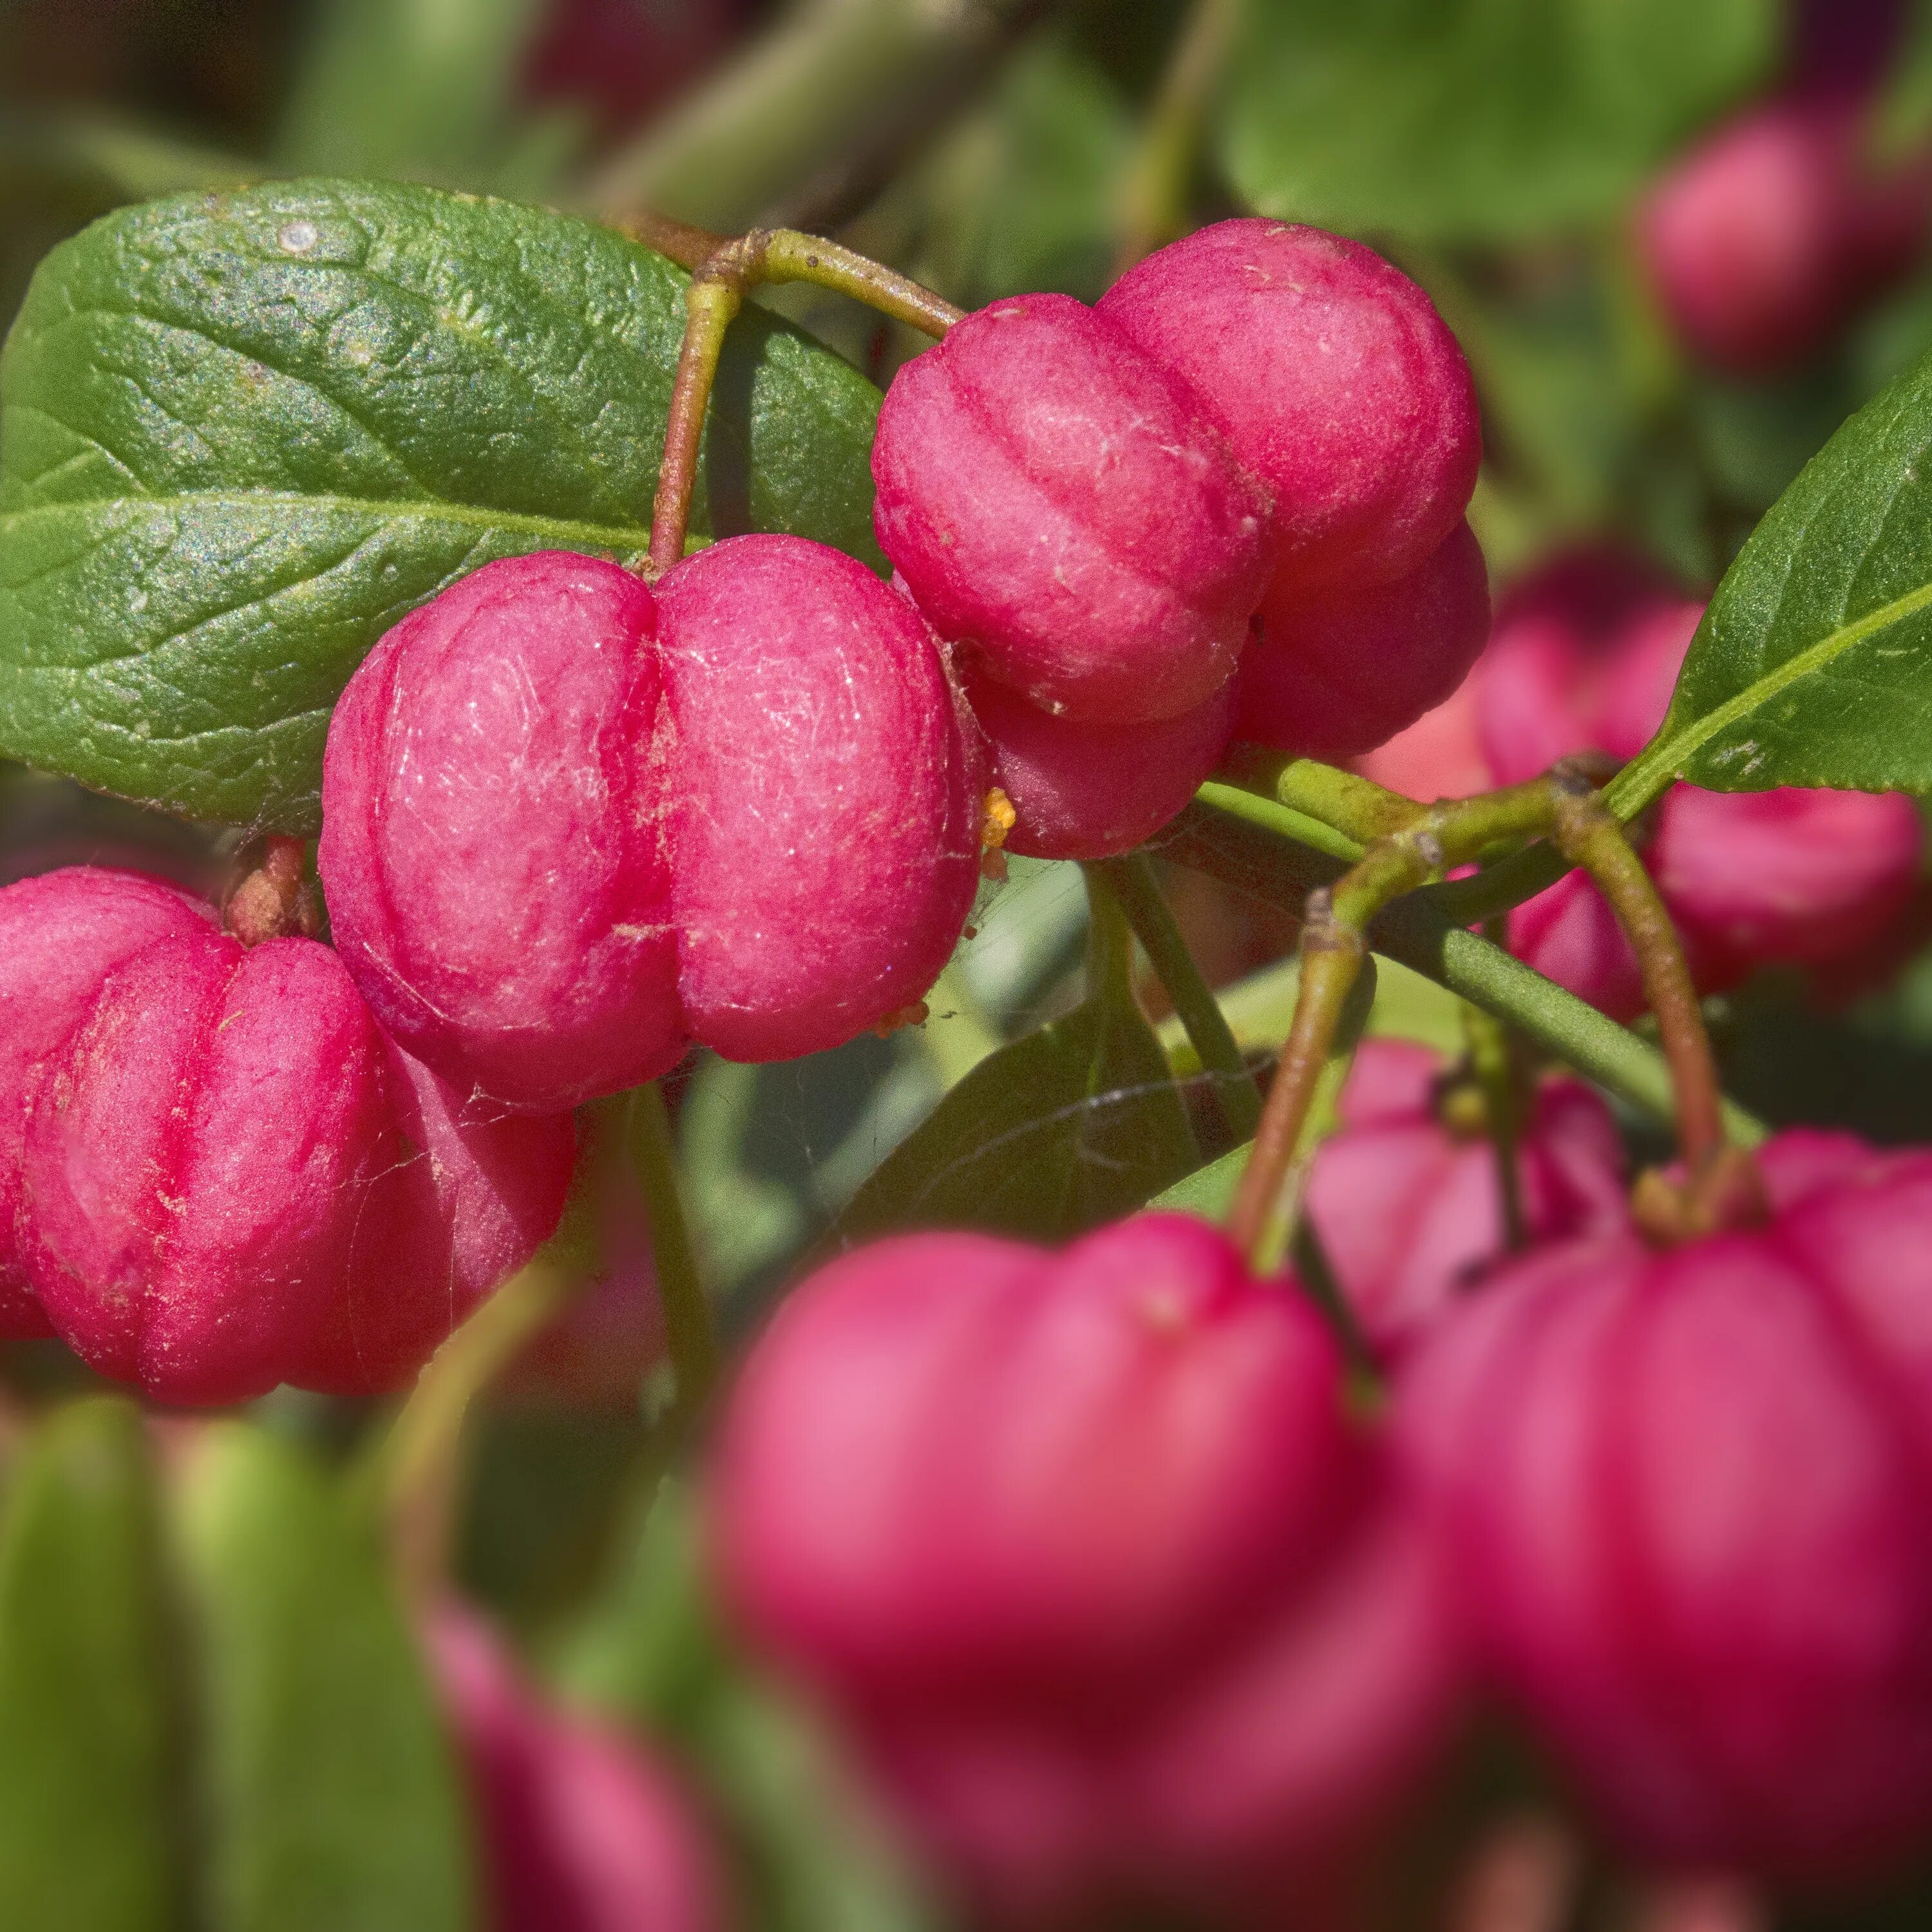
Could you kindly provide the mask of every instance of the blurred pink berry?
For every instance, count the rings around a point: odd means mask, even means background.
[[[1808,1136],[1774,1184],[1770,1225],[1658,1252],[1630,1234],[1546,1247],[1508,1266],[1431,1336],[1400,1391],[1403,1435],[1416,1464],[1438,1484],[1459,1553],[1466,1598],[1491,1666],[1630,1850],[1662,1863],[1810,1882],[1850,1882],[1888,1862],[1932,1826],[1932,1430],[1931,1155],[1867,1156]]]
[[[713,1861],[689,1804],[669,1775],[633,1740],[608,1725],[548,1706],[524,1683],[499,1640],[472,1613],[448,1604],[434,1613],[426,1634],[467,1779],[474,1811],[490,1932],[717,1932],[729,1922]]]
[[[1393,580],[1310,592],[1289,578],[1276,580],[1260,611],[1258,634],[1244,656],[1238,678],[1238,736],[1293,754],[1330,760],[1356,756],[1384,742],[1448,697],[1462,682],[1488,638],[1490,615],[1486,569],[1480,545],[1467,523],[1460,523],[1436,551],[1408,574]]]
[[[1461,350],[1424,290],[1368,248],[1315,228],[1252,218],[1219,222],[1162,248],[1128,272],[1101,300],[1099,310],[1155,360],[1186,381],[1241,460],[1274,494],[1270,568],[1280,598],[1294,589],[1351,591],[1418,571],[1454,532],[1472,495],[1481,458],[1480,430],[1473,387]]]
[[[1399,1798],[1441,1740],[1454,1705],[1460,1658],[1430,1520],[1346,1406],[1336,1348],[1292,1285],[1256,1281],[1220,1232],[1177,1216],[1146,1215],[1092,1234],[1057,1255],[974,1234],[907,1236],[842,1257],[796,1290],[750,1354],[724,1419],[712,1484],[714,1539],[730,1606],[749,1635],[832,1704],[920,1836],[970,1893],[1004,1918],[1029,1922],[1135,1897],[1202,1900],[1328,1868]]]
[[[872,458],[878,540],[942,636],[966,644],[973,664],[1034,703],[1084,724],[1121,724],[1172,718],[1201,706],[1228,680],[1266,580],[1267,492],[1239,464],[1181,383],[1139,352],[1114,322],[1068,297],[1019,296],[978,310],[898,372],[881,410]]]
[[[730,1058],[785,1058],[838,1044],[920,997],[946,961],[969,909],[977,878],[979,782],[936,646],[917,614],[852,559],[800,538],[764,535],[722,542],[675,568],[652,592],[614,563],[558,552],[488,564],[402,621],[352,678],[332,722],[325,766],[320,868],[341,956],[383,1024],[444,1076],[524,1110],[550,1112],[664,1072],[695,1037]]]
[[[1495,1143],[1486,1132],[1462,1131],[1443,1118],[1439,1096],[1444,1062],[1432,1049],[1405,1041],[1364,1041],[1339,1101],[1340,1129],[1320,1149],[1310,1178],[1306,1208],[1350,1309],[1371,1348],[1384,1360],[1401,1354],[1507,1253]],[[1580,1080],[1556,1077],[1540,1083],[1515,1150],[1526,1234],[1532,1244],[1618,1230],[1627,1223],[1622,1144],[1604,1102]]]
[[[1718,368],[1744,376],[1771,374],[1802,361],[1824,346],[1865,303],[1903,275],[1922,252],[1932,186],[1922,157],[1882,166],[1865,154],[1867,118],[1858,99],[1836,94],[1791,94],[1766,102],[1715,130],[1654,187],[1639,216],[1639,241],[1646,265],[1666,315],[1690,349]]]

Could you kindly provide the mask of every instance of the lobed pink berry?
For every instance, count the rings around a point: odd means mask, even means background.
[[[1009,851],[1042,858],[1093,860],[1121,854],[1144,843],[1177,815],[1217,765],[1232,734],[1235,687],[1226,685],[1202,704],[1173,718],[1130,725],[1088,724],[1046,712],[987,678],[968,677],[965,692],[987,742],[992,782],[1006,792],[1018,815],[1004,843]]]
[[[665,1770],[615,1727],[548,1707],[524,1684],[500,1642],[476,1616],[448,1604],[437,1610],[428,1628],[428,1646],[467,1777],[483,1868],[488,1924],[494,1932],[712,1932],[730,1922],[713,1861],[687,1799]]]
[[[1000,1697],[1104,1706],[1127,1678],[1149,1687],[1187,1670],[1202,1648],[1239,1627],[1274,1581],[1313,1558],[1342,1520],[1354,1447],[1341,1408],[1337,1354],[1310,1308],[1252,1280],[1225,1236],[1192,1219],[1152,1216],[1100,1231],[1058,1256],[976,1234],[923,1234],[879,1244],[833,1262],[788,1300],[751,1355],[729,1412],[717,1472],[722,1555],[734,1602],[772,1651],[857,1695],[942,1705]]]
[[[109,972],[159,938],[202,934],[212,926],[212,908],[165,882],[132,872],[74,866],[0,888],[0,1000],[8,1022],[0,1037],[0,1335],[12,1337],[44,1336],[53,1332],[30,1286],[17,1232],[25,1205],[22,1160],[28,1100],[46,1062],[59,1057]]]
[[[1402,1355],[1508,1252],[1495,1142],[1486,1131],[1461,1131],[1441,1106],[1444,1060],[1432,1049],[1402,1040],[1364,1041],[1338,1102],[1340,1130],[1322,1145],[1310,1176],[1306,1208],[1352,1314],[1372,1351],[1384,1361]],[[1628,1222],[1622,1144],[1606,1106],[1588,1086],[1574,1078],[1550,1078],[1539,1083],[1515,1148],[1525,1234],[1532,1244],[1620,1230]]]
[[[1774,1214],[1768,1226],[1656,1252],[1630,1235],[1555,1246],[1514,1263],[1431,1338],[1400,1393],[1406,1442],[1443,1493],[1470,1610],[1491,1664],[1629,1846],[1651,1860],[1799,1881],[1850,1882],[1888,1861],[1932,1826],[1932,1550],[1922,1531],[1932,1498],[1932,1342],[1927,1324],[1932,1156],[1858,1155],[1843,1141],[1808,1135],[1786,1160],[1775,1142],[1766,1154]]]
[[[55,949],[94,921],[94,985],[68,990],[67,1030],[16,1099],[18,1192],[12,1228],[21,1272],[55,1330],[92,1366],[170,1401],[214,1403],[248,1399],[285,1381],[345,1394],[386,1390],[406,1380],[464,1313],[549,1236],[560,1217],[575,1145],[569,1120],[524,1120],[470,1108],[383,1037],[333,952],[309,940],[278,938],[248,951],[157,881],[143,895],[124,876],[76,870],[14,902],[23,952]],[[109,926],[118,926],[118,962],[100,968]]]
[[[974,664],[1034,703],[1084,723],[1120,724],[1172,718],[1203,704],[1229,677],[1266,580],[1267,493],[1239,464],[1184,386],[1143,355],[1109,318],[1063,296],[1004,300],[970,316],[896,374],[881,410],[872,457],[879,542],[943,638],[964,643]]]
[[[1473,387],[1460,347],[1424,291],[1366,246],[1310,227],[1252,218],[1222,221],[1169,244],[1130,270],[1100,301],[1099,310],[1155,361],[1184,380],[1241,460],[1274,494],[1270,566],[1278,591],[1357,589],[1417,571],[1455,530],[1474,489],[1480,460],[1480,430]]]
[[[831,1702],[915,1831],[982,1906],[1006,1917],[1058,1920],[1123,1898],[1211,1900],[1324,1875],[1412,1780],[1452,1714],[1460,1657],[1430,1519],[1345,1407],[1339,1354],[1307,1303],[1253,1276],[1220,1232],[1178,1216],[1148,1215],[1104,1230],[1055,1255],[978,1235],[920,1235],[890,1240],[834,1261],[793,1294],[751,1353],[725,1415],[712,1484],[713,1539],[730,1607],[748,1634]]]
[[[1766,102],[1714,131],[1655,184],[1639,215],[1638,240],[1645,264],[1667,316],[1690,349],[1718,368],[1746,376],[1775,373],[1822,348],[1872,297],[1900,278],[1922,252],[1932,182],[1922,157],[1883,167],[1867,155],[1865,112],[1859,100],[1837,93],[1792,94]]]
[[[558,552],[498,561],[470,575],[392,630],[352,678],[332,718],[325,764],[321,868],[338,944],[363,994],[390,1031],[438,1072],[519,1108],[550,1112],[661,1074],[695,1037],[732,1058],[784,1058],[838,1044],[920,996],[945,962],[969,909],[977,877],[978,779],[936,646],[916,614],[850,558],[799,538],[761,535],[721,542],[668,573],[657,596],[615,564]]]
[[[957,944],[977,887],[982,778],[931,632],[902,598],[848,556],[796,537],[760,535],[730,539],[686,560],[658,586],[668,716],[654,772],[671,856],[681,1005],[691,1034],[728,1059],[782,1060],[842,1044],[924,994]]]
[[[1237,736],[1296,754],[1331,760],[1354,757],[1381,745],[1448,698],[1462,682],[1488,637],[1490,615],[1486,570],[1480,544],[1465,521],[1418,568],[1396,580],[1310,591],[1289,578],[1278,579],[1261,608],[1258,634],[1240,668]]]

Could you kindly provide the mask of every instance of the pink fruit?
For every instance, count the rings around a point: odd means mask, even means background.
[[[718,544],[666,576],[658,598],[614,564],[558,552],[501,561],[476,572],[392,630],[352,678],[332,719],[325,765],[321,867],[338,944],[362,993],[392,1033],[445,1077],[528,1111],[554,1111],[666,1071],[694,1036],[734,1058],[782,1058],[838,1043],[920,995],[957,939],[976,881],[977,786],[937,649],[914,613],[851,559],[796,538],[753,536]]]
[[[32,1293],[19,1249],[18,1225],[23,1204],[22,1154],[28,1100],[44,1064],[60,1054],[109,972],[159,938],[199,934],[212,926],[212,909],[163,881],[130,872],[73,866],[0,888],[0,1005],[8,1023],[0,1037],[0,1335],[20,1338],[52,1334],[46,1317]]]
[[[966,643],[980,669],[1036,704],[1086,723],[1121,724],[1174,717],[1204,704],[1229,677],[1266,580],[1266,491],[1239,465],[1183,385],[1141,354],[1112,322],[1068,297],[1018,296],[976,312],[898,371],[883,406],[872,455],[878,540],[942,636]]]
[[[1226,686],[1203,704],[1171,719],[1131,725],[1090,724],[1047,712],[987,678],[973,678],[966,685],[968,698],[988,745],[992,780],[1006,793],[1018,814],[1004,848],[1027,856],[1090,860],[1118,855],[1142,844],[1173,818],[1216,766],[1232,733],[1234,686]]]
[[[405,618],[382,638],[348,683],[332,720],[326,752],[320,866],[336,944],[364,997],[391,1034],[446,1078],[515,1105],[552,1111],[655,1077],[676,1061],[689,1040],[677,999],[678,941],[670,909],[672,878],[652,758],[666,722],[655,601],[640,580],[608,562],[554,551],[487,564]]]
[[[1354,1447],[1342,1411],[1337,1354],[1309,1306],[1253,1280],[1219,1232],[1182,1216],[1149,1216],[1100,1232],[1058,1255],[976,1234],[925,1234],[880,1243],[831,1263],[788,1300],[748,1360],[726,1424],[718,1474],[722,1553],[734,1600],[749,1626],[782,1656],[855,1694],[940,1706],[1003,1698],[1076,1706],[1112,1702],[1128,1680],[1151,1690],[1252,1618],[1277,1580],[1312,1559],[1344,1517]]]
[[[91,1366],[170,1402],[224,1402],[254,1397],[284,1381],[340,1393],[372,1393],[403,1383],[460,1318],[554,1229],[574,1151],[570,1121],[467,1117],[458,1098],[384,1039],[332,951],[309,940],[274,939],[250,951],[190,914],[102,975],[60,1049],[44,1061],[27,1097],[18,1234],[27,1277],[56,1330]]]
[[[1720,795],[1683,786],[1666,796],[1646,861],[1666,902],[1707,956],[1732,963],[1732,977],[1762,961],[1815,965],[1855,954],[1877,941],[1906,909],[1919,882],[1924,826],[1916,803],[1905,795],[1792,788]]]
[[[1310,1179],[1306,1209],[1349,1306],[1370,1346],[1384,1360],[1402,1354],[1486,1272],[1504,1260],[1507,1251],[1494,1142],[1486,1133],[1462,1132],[1444,1118],[1438,1097],[1444,1064],[1433,1050],[1406,1042],[1375,1039],[1363,1043],[1340,1101],[1340,1130],[1321,1148]],[[1526,1234],[1532,1243],[1612,1232],[1626,1225],[1622,1147],[1604,1102],[1582,1082],[1565,1077],[1541,1082],[1515,1150]]]
[[[1340,589],[1389,580],[1418,569],[1459,524],[1474,485],[1482,449],[1474,392],[1460,349],[1425,292],[1370,248],[1314,228],[1244,218],[1218,223],[1162,249],[1127,272],[1102,298],[1099,310],[1156,361],[1185,380],[1240,460],[1274,494],[1271,568],[1288,585]]]
[[[688,1803],[668,1774],[629,1738],[607,1725],[548,1707],[523,1682],[500,1642],[478,1618],[451,1604],[437,1611],[428,1628],[429,1646],[466,1770],[476,1821],[491,1932],[713,1932],[728,1922],[718,1878]]]
[[[1236,735],[1299,755],[1331,760],[1356,756],[1381,745],[1448,697],[1463,680],[1489,634],[1488,591],[1483,555],[1473,532],[1465,521],[1420,566],[1405,577],[1365,588],[1352,585],[1316,592],[1300,588],[1291,577],[1278,580],[1261,609],[1258,636],[1242,660]]]
[[[1858,99],[1836,94],[1792,94],[1769,100],[1720,128],[1676,165],[1654,188],[1639,218],[1640,248],[1665,313],[1688,346],[1714,365],[1744,376],[1772,373],[1802,361],[1825,344],[1866,302],[1904,274],[1922,251],[1929,185],[1922,158],[1882,167],[1865,154],[1867,118]]]
[[[1507,917],[1509,950],[1526,964],[1610,1018],[1627,1024],[1643,1013],[1647,1004],[1639,961],[1610,906],[1586,874],[1574,871],[1511,910]],[[1693,976],[1708,991],[1708,972],[1701,978],[1694,964]]]
[[[1329,1871],[1414,1778],[1451,1714],[1460,1656],[1430,1520],[1346,1408],[1335,1346],[1292,1285],[1257,1282],[1220,1232],[1178,1216],[1144,1215],[1054,1254],[973,1234],[904,1237],[842,1257],[796,1291],[752,1353],[727,1414],[712,1477],[713,1537],[730,1604],[743,1628],[832,1705],[915,1832],[982,1906],[1006,1918],[1054,1922],[1125,1898],[1211,1901]]]
[[[1366,1846],[1439,1753],[1461,1702],[1461,1650],[1442,1540],[1408,1489],[1379,1467],[1355,1523],[1330,1558],[1245,1645],[1204,1661],[1200,1680],[1166,1706],[1103,1732],[1073,1732],[1011,1712],[936,1724],[898,1714],[866,1726],[865,1754],[914,1834],[994,1923],[1027,1925],[1116,1922],[1105,1914],[1153,1905],[1234,1914],[1243,1924],[1308,1924],[1312,1900],[1346,1898]]]
[[[1652,1860],[1785,1879],[1846,1882],[1882,1863],[1932,1827],[1932,1547],[1923,1531],[1932,1500],[1932,1325],[1928,1325],[1932,1158],[1921,1152],[1852,1163],[1844,1145],[1799,1148],[1769,1226],[1654,1252],[1631,1235],[1550,1247],[1510,1265],[1430,1340],[1400,1394],[1406,1442],[1444,1498],[1468,1604],[1492,1665],[1629,1846]]]
[[[658,586],[668,712],[653,774],[671,854],[680,999],[690,1032],[728,1059],[784,1059],[839,1045],[923,995],[956,945],[977,887],[982,780],[932,634],[907,602],[849,556],[796,537],[754,535],[715,544],[669,572]]]

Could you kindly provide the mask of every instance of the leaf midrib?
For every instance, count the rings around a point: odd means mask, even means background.
[[[647,525],[616,525],[495,509],[440,498],[367,498],[308,490],[210,490],[154,494],[140,494],[27,506],[0,512],[0,530],[32,519],[142,509],[170,510],[211,507],[258,508],[286,506],[388,520],[405,517],[492,530],[512,530],[557,538],[562,548],[622,551],[643,550],[649,543]]]
[[[1929,582],[1838,628],[1789,658],[1704,716],[1670,736],[1654,740],[1606,789],[1606,801],[1618,818],[1628,820],[1651,802],[1673,782],[1690,757],[1724,729],[1756,710],[1781,690],[1827,665],[1849,648],[1932,605],[1932,582]]]

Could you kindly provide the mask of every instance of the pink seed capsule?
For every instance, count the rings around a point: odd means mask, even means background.
[[[1469,501],[1480,463],[1480,430],[1473,386],[1460,346],[1423,290],[1368,248],[1311,227],[1252,218],[1220,222],[1164,248],[1128,272],[1102,299],[1099,309],[1155,361],[1184,380],[1244,464],[1274,493],[1270,568],[1281,585],[1340,591],[1390,580],[1416,571],[1450,537]]]
[[[1445,1064],[1433,1050],[1409,1042],[1376,1039],[1363,1042],[1339,1102],[1340,1130],[1322,1145],[1310,1178],[1306,1208],[1350,1309],[1370,1346],[1384,1361],[1399,1358],[1508,1255],[1496,1145],[1489,1133],[1445,1116],[1441,1085]],[[1616,1124],[1604,1102],[1580,1080],[1558,1078],[1540,1082],[1514,1148],[1525,1234],[1532,1244],[1616,1231],[1627,1224],[1623,1150]]]
[[[1266,580],[1267,492],[1240,465],[1184,386],[1144,356],[1108,319],[1064,296],[1018,296],[978,311],[899,370],[883,405],[872,458],[879,542],[943,638],[967,644],[974,664],[1032,702],[1084,723],[1121,724],[1173,717],[1203,704],[1229,677]]]
[[[800,1668],[853,1693],[940,1703],[1012,1696],[1081,1706],[1187,1671],[1202,1647],[1246,1622],[1276,1580],[1323,1548],[1346,1511],[1355,1450],[1341,1408],[1339,1358],[1310,1306],[1252,1280],[1223,1235],[1190,1219],[1150,1215],[1098,1232],[1058,1255],[977,1235],[925,1234],[880,1243],[832,1262],[789,1298],[748,1360],[728,1418],[717,1474],[720,1544],[732,1598],[751,1628]]]
[[[1791,1882],[1843,1885],[1870,1876],[1932,1827],[1932,1551],[1923,1530],[1932,1499],[1932,1432],[1922,1425],[1932,1371],[1924,1322],[1932,1159],[1922,1151],[1854,1162],[1845,1147],[1800,1147],[1787,1165],[1774,1143],[1766,1153],[1774,1211],[1768,1226],[1656,1251],[1630,1235],[1546,1247],[1510,1265],[1432,1336],[1400,1390],[1403,1436],[1417,1466],[1439,1485],[1477,1631],[1496,1674],[1556,1747],[1612,1831],[1646,1859]]]
[[[966,682],[967,696],[989,747],[992,781],[1006,793],[1018,816],[1004,844],[1009,852],[1043,858],[1093,860],[1121,854],[1145,842],[1179,813],[1218,764],[1232,733],[1235,688],[1231,683],[1195,709],[1173,718],[1131,725],[1092,724],[1047,712],[988,678],[974,676]]]
[[[732,1923],[712,1858],[688,1801],[664,1768],[614,1726],[548,1706],[524,1681],[497,1637],[472,1613],[450,1604],[438,1609],[428,1627],[429,1647],[466,1776],[491,1925],[496,1932],[715,1932]]]
[[[930,630],[902,597],[842,553],[796,537],[759,535],[731,538],[685,560],[658,586],[668,716],[650,777],[671,856],[671,914],[678,932],[679,996],[690,1033],[728,1059],[778,1060],[840,1045],[922,998],[956,945],[977,888],[982,782],[977,754]]]
[[[17,1231],[27,1278],[57,1334],[94,1368],[167,1401],[208,1404],[250,1399],[284,1382],[342,1393],[375,1393],[404,1383],[452,1326],[555,1228],[571,1168],[575,1137],[569,1120],[466,1120],[460,1100],[383,1038],[333,951],[307,939],[273,939],[250,950],[194,917],[137,949],[100,978],[65,1042],[40,1067],[26,1099]]]
[[[1432,1517],[1344,1403],[1339,1353],[1292,1285],[1257,1281],[1220,1231],[1175,1216],[1142,1215],[1052,1253],[974,1234],[892,1239],[831,1262],[792,1294],[750,1354],[726,1414],[711,1481],[713,1547],[740,1628],[829,1704],[913,1832],[982,1909],[1058,1922],[1127,1900],[1215,1907],[1233,1898],[1306,1897],[1400,1796],[1442,1738],[1462,1658]]]
[[[1315,592],[1299,588],[1292,578],[1278,580],[1261,609],[1258,637],[1244,656],[1240,674],[1237,736],[1292,754],[1331,760],[1356,756],[1381,745],[1449,697],[1465,678],[1489,634],[1486,574],[1480,544],[1465,521],[1415,570],[1395,580]]]
[[[1790,368],[1819,350],[1874,297],[1899,280],[1921,256],[1931,183],[1922,154],[1889,164],[1874,160],[1867,137],[1868,106],[1854,94],[1789,94],[1752,109],[1712,133],[1655,184],[1638,216],[1640,254],[1665,313],[1687,346],[1712,365],[1738,374],[1758,376]]]
[[[26,1338],[52,1334],[45,1312],[34,1297],[20,1250],[19,1224],[24,1208],[22,1158],[28,1100],[44,1064],[60,1054],[108,974],[158,938],[201,934],[213,926],[213,908],[164,881],[131,872],[90,867],[70,867],[0,888],[0,1001],[9,1022],[0,1040],[0,1336]]]
[[[362,994],[398,1041],[448,1079],[524,1111],[554,1112],[664,1072],[695,1038],[731,1058],[782,1059],[838,1044],[920,998],[956,943],[976,885],[979,773],[935,642],[915,611],[849,557],[797,538],[752,536],[718,544],[668,574],[656,598],[631,574],[599,560],[555,552],[489,564],[403,621],[358,670],[332,719],[325,766],[321,867],[337,944]]]

